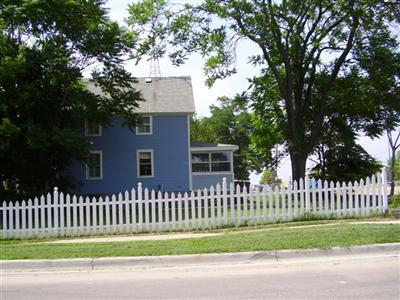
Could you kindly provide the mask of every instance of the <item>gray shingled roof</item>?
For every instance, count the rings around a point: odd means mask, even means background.
[[[146,82],[146,78],[137,78],[138,82],[134,84],[134,88],[141,91],[145,101],[139,103],[139,108],[134,112],[143,113],[194,113],[195,109],[192,86],[191,77],[189,76],[183,76],[181,77],[171,77],[151,78],[151,82]],[[88,89],[95,93],[100,93],[100,89],[92,84],[88,84]]]

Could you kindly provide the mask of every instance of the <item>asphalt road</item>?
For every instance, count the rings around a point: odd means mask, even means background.
[[[357,257],[342,257],[319,259],[296,260],[261,264],[209,265],[190,267],[151,269],[72,272],[42,272],[1,275],[1,299],[7,300],[16,299],[128,299],[377,299],[381,300],[392,299],[400,300],[400,259],[398,255],[377,255]]]

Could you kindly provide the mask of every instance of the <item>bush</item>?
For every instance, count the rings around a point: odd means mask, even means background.
[[[395,194],[392,198],[391,196],[390,203],[390,208],[400,208],[400,194],[396,195]]]

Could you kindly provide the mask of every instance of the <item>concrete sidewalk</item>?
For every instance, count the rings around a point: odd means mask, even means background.
[[[68,243],[91,243],[114,242],[141,241],[146,240],[167,240],[180,239],[201,238],[215,236],[223,234],[221,233],[166,233],[164,234],[152,234],[134,235],[134,234],[127,236],[121,236],[115,235],[117,236],[99,237],[89,237],[73,239],[64,239],[51,241],[39,242],[41,243],[58,244],[63,243],[61,244]]]
[[[378,244],[343,248],[337,247],[329,249],[278,250],[274,251],[245,252],[241,253],[209,254],[184,255],[174,256],[136,257],[83,258],[77,259],[35,260],[20,260],[0,261],[2,274],[13,274],[35,272],[96,271],[115,270],[126,270],[160,268],[189,267],[212,265],[259,264],[272,264],[289,262],[294,260],[298,261],[307,260],[332,260],[345,256],[352,258],[375,255],[400,256],[400,243],[393,243],[391,244]]]

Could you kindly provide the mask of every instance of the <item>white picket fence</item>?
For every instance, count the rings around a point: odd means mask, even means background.
[[[232,182],[228,187],[225,178],[222,185],[196,192],[172,194],[144,190],[139,182],[138,189],[104,198],[88,198],[73,196],[60,192],[55,187],[53,193],[31,200],[13,203],[3,202],[0,211],[1,239],[83,236],[107,234],[128,233],[201,230],[229,226],[256,225],[279,222],[285,222],[305,218],[329,218],[366,217],[383,214],[387,206],[387,191],[386,174],[382,173],[371,178],[348,184],[319,181],[310,188],[310,182],[308,178],[293,183],[292,187],[272,190],[234,186]]]

